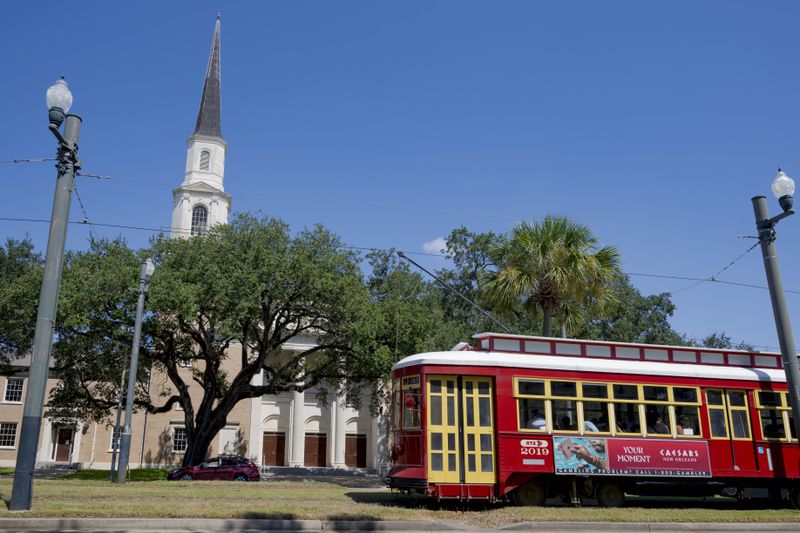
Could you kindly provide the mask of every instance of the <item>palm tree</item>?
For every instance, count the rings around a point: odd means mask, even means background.
[[[547,215],[542,221],[530,223],[523,221],[515,226],[505,244],[497,250],[498,271],[491,274],[486,285],[487,297],[492,304],[501,309],[517,309],[521,306],[530,313],[539,310],[543,313],[543,336],[551,336],[553,316],[560,319],[561,323],[570,326],[589,316],[602,316],[615,299],[611,281],[619,272],[619,253],[615,247],[607,246],[597,249],[597,240],[589,228],[565,218]]]

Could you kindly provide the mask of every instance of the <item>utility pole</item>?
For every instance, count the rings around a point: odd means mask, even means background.
[[[9,510],[30,510],[32,503],[32,488],[47,381],[60,283],[71,198],[76,173],[80,166],[78,158],[78,146],[81,118],[71,114],[65,115],[72,103],[72,96],[63,77],[47,90],[50,123],[49,128],[58,141],[57,164],[57,178],[50,225],[43,278],[40,295],[30,367],[11,498],[9,505]],[[58,129],[64,122],[64,136]]]
[[[765,196],[755,196],[752,200],[773,311],[786,379],[796,439],[800,437],[800,372],[798,368],[798,357],[788,312],[775,243],[776,236],[774,227],[780,220],[795,213],[793,205],[794,182],[780,171],[775,181],[791,181],[791,186],[786,186],[785,190],[779,188],[776,195],[784,212],[772,218],[769,217]]]
[[[116,408],[116,418],[112,436],[112,454],[109,480],[113,482],[117,461],[117,456],[120,446],[120,427],[122,407],[125,383],[125,378],[127,369],[124,365],[121,377],[120,388],[118,395],[118,400]]]
[[[139,294],[137,303],[134,332],[130,360],[130,369],[128,373],[128,380],[127,395],[125,405],[125,413],[124,426],[121,436],[120,443],[119,462],[117,470],[116,483],[125,483],[129,460],[131,441],[131,425],[137,377],[138,359],[142,318],[148,282],[154,271],[154,264],[149,258],[141,263],[139,282]]]

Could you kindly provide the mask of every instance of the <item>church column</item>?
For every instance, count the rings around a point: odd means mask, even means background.
[[[291,442],[291,452],[289,466],[297,467],[304,465],[305,422],[304,407],[304,392],[296,390],[292,392],[292,419]]]
[[[334,441],[334,449],[333,468],[347,468],[345,460],[346,432],[347,415],[346,410],[346,399],[343,394],[337,396],[335,408]]]
[[[250,433],[248,445],[248,456],[259,465],[263,465],[263,453],[262,448],[263,444],[262,415],[262,404],[263,396],[251,398],[250,427]],[[264,373],[263,369],[257,375],[252,378],[251,385],[258,386],[263,384],[263,377]]]

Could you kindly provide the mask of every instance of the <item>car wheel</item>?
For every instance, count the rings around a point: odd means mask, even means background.
[[[241,474],[237,474],[233,479],[235,481],[247,481],[247,477],[245,475],[240,473]]]
[[[543,505],[546,498],[546,487],[539,481],[532,480],[518,488],[513,495],[513,500],[516,505],[521,506],[539,506]]]
[[[193,480],[193,479],[192,475],[188,473],[184,473],[177,479],[184,481],[188,481]]]
[[[596,489],[596,498],[599,504],[603,507],[620,507],[624,504],[625,496],[624,492],[620,486],[614,483],[603,483]]]
[[[790,500],[792,505],[795,509],[800,510],[800,486],[794,486],[790,491]]]

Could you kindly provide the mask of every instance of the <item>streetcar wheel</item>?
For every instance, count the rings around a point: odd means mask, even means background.
[[[514,503],[519,506],[539,506],[543,505],[546,498],[546,488],[540,481],[530,481],[514,491],[513,498]]]
[[[603,483],[596,489],[596,498],[599,504],[603,507],[621,507],[624,503],[625,496],[624,492],[620,486],[614,483]]]
[[[792,505],[795,509],[800,510],[800,486],[794,486],[790,491],[790,501]]]

